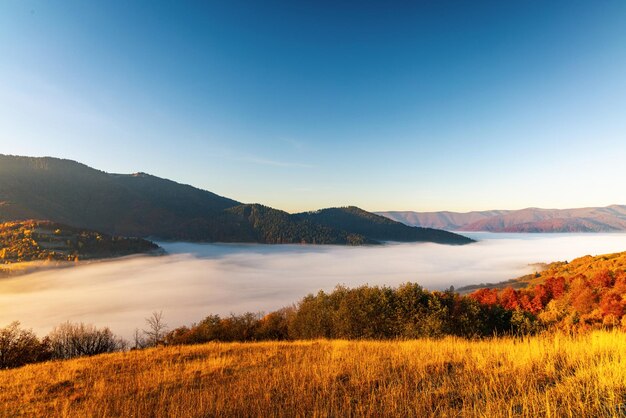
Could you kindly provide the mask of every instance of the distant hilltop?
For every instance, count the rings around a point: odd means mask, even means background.
[[[126,174],[112,174],[97,170],[75,161],[47,157],[41,158],[0,155],[0,222],[41,219],[118,236],[201,242],[246,242],[276,244],[291,243],[351,245],[377,244],[387,241],[418,242],[431,242],[445,244],[468,244],[474,240],[454,233],[431,228],[412,227],[354,207],[330,208],[312,212],[292,214],[259,204],[247,204],[200,189],[144,173]]]
[[[530,208],[518,210],[501,210],[477,211],[464,213],[443,211],[439,212],[423,212],[399,211],[377,212],[378,214],[407,225],[442,229],[452,231],[521,232],[537,233],[544,232],[609,232],[626,231],[626,205],[613,205],[605,207],[595,207],[571,209],[552,209]]]
[[[61,265],[66,262],[112,258],[138,254],[162,254],[163,250],[157,245],[149,241],[139,238],[129,238],[109,235],[81,228],[77,228],[49,221],[33,220],[0,223],[0,278],[10,275],[23,274],[37,269],[54,265]]]

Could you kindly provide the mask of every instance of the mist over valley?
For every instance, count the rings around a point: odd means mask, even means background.
[[[431,290],[507,280],[533,272],[537,267],[530,264],[572,259],[587,254],[594,255],[622,251],[626,246],[626,234],[505,234],[475,233],[471,235],[478,243],[462,246],[451,246],[428,243],[389,243],[383,246],[346,247],[338,246],[234,244],[204,244],[173,242],[159,242],[169,255],[155,257],[135,256],[109,261],[89,262],[70,268],[42,271],[22,276],[0,280],[0,324],[18,320],[42,335],[63,321],[81,321],[111,327],[113,331],[129,338],[135,329],[144,327],[144,318],[154,311],[163,311],[168,324],[173,327],[198,321],[209,314],[224,315],[274,310],[295,303],[307,294],[321,290],[329,291],[339,284],[355,287],[366,284],[394,286],[407,282],[415,282]]]

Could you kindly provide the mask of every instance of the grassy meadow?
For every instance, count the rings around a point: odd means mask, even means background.
[[[473,416],[496,417],[518,416],[615,417],[626,415],[626,332],[595,331],[575,336],[561,334],[519,338],[502,338],[471,341],[452,337],[401,341],[361,341],[323,340],[288,342],[234,343],[209,343],[201,345],[164,347],[37,364],[0,372],[0,409],[2,416],[132,417],[245,416]]]

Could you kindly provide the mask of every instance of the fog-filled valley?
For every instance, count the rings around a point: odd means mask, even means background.
[[[154,311],[162,311],[167,323],[172,327],[199,321],[210,313],[225,315],[232,313],[270,311],[296,302],[308,293],[322,289],[328,292],[340,283],[352,287],[364,284],[395,286],[405,282],[415,282],[431,290],[481,283],[502,281],[533,272],[538,267],[534,263],[568,260],[588,254],[593,255],[621,251],[626,247],[626,234],[501,234],[475,233],[470,235],[479,243],[463,246],[450,246],[434,244],[388,244],[384,246],[351,247],[291,245],[248,245],[160,243],[169,255],[159,257],[145,256],[82,264],[76,267],[41,271],[24,276],[0,280],[0,323],[5,324],[15,320],[43,335],[56,325],[65,321],[80,321],[111,327],[114,332],[129,338],[135,329],[144,327],[144,318]]]

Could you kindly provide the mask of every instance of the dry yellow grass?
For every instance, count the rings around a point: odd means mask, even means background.
[[[557,335],[517,339],[470,341],[455,339],[381,342],[335,341],[240,343],[214,343],[198,346],[160,348],[34,365],[0,372],[0,406],[3,416],[139,417],[238,416],[416,416],[547,416],[594,417],[626,415],[626,333],[599,331],[576,337]]]

